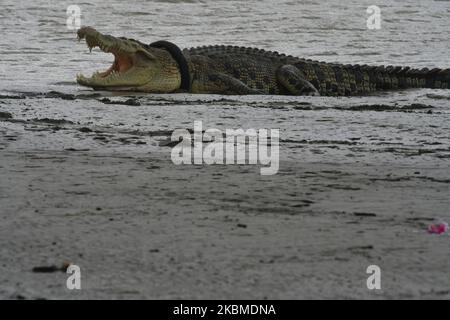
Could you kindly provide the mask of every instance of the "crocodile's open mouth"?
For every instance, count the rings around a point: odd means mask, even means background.
[[[98,48],[103,52],[113,54],[114,60],[110,68],[105,71],[97,71],[93,73],[91,77],[87,77],[82,74],[77,74],[77,82],[82,85],[100,89],[105,88],[127,89],[136,87],[144,84],[146,79],[143,75],[143,71],[148,65],[148,61],[154,57],[138,42],[124,38],[118,38],[108,35],[104,35],[90,27],[84,27],[77,32],[79,40],[85,39],[87,45],[90,51],[94,48]]]
[[[119,77],[126,73],[127,71],[131,69],[133,65],[133,61],[132,57],[117,52],[104,50],[102,49],[103,52],[111,52],[114,56],[114,60],[111,66],[106,71],[102,71],[98,70],[92,74],[91,78],[104,79]],[[87,78],[82,74],[77,75],[77,80],[82,80],[80,79]]]

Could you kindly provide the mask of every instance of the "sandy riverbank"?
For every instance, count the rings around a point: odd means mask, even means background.
[[[403,149],[382,154],[385,163],[374,161],[376,155],[367,144],[343,144],[330,134],[328,142],[293,144],[287,140],[280,144],[282,155],[279,174],[261,177],[257,166],[175,166],[170,159],[170,148],[153,143],[148,134],[133,137],[130,132],[99,133],[98,124],[103,123],[106,132],[105,119],[91,122],[78,117],[78,109],[63,122],[50,121],[53,100],[44,100],[46,109],[30,108],[25,104],[8,100],[1,111],[10,113],[12,118],[2,120],[0,130],[0,191],[1,215],[0,250],[1,298],[153,298],[235,298],[239,299],[356,298],[450,298],[449,261],[447,253],[450,236],[430,236],[426,231],[427,225],[437,218],[450,219],[448,209],[450,205],[448,169],[445,165],[446,152],[438,148],[426,162],[427,153],[412,155]],[[32,271],[35,266],[61,265],[65,260],[80,265],[82,272],[82,291],[70,291],[64,288],[67,276],[64,272],[38,273]],[[366,268],[374,263],[382,269],[382,291],[369,291],[366,286]],[[293,111],[301,113],[309,126],[331,114],[336,122],[344,111]],[[355,121],[367,118],[367,133],[379,123],[374,118],[379,112],[346,113]],[[358,148],[363,161],[332,161],[331,155],[348,154],[348,148]],[[86,104],[99,118],[112,110]],[[425,112],[421,114],[407,114],[399,120],[404,126],[410,116],[433,117]],[[265,109],[251,109],[257,117]],[[302,150],[303,158],[288,148]],[[323,161],[311,161],[313,157],[322,157]],[[40,120],[22,121],[27,117]],[[60,116],[67,110],[59,108]]]

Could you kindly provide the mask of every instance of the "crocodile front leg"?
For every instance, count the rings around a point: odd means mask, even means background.
[[[292,65],[284,65],[279,68],[276,73],[277,79],[280,85],[286,89],[290,94],[295,95],[316,96],[320,95],[319,91],[308,81],[307,81],[302,73],[299,69]]]
[[[211,74],[204,75],[201,77],[194,77],[192,85],[192,92],[195,93],[223,94],[226,95],[242,95],[261,94],[265,94],[258,90],[251,88],[238,79],[228,75],[221,73],[213,73]]]

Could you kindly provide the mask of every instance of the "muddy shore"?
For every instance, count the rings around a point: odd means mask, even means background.
[[[361,101],[308,99],[277,102],[268,96],[248,103],[237,98],[198,103],[194,96],[108,97],[110,104],[98,96],[72,97],[49,93],[32,95],[13,93],[0,99],[0,248],[1,298],[12,299],[146,298],[225,299],[372,298],[450,298],[448,245],[450,237],[429,235],[426,227],[436,219],[450,220],[449,175],[448,97],[424,91],[412,101],[397,105],[383,102],[382,97]],[[195,118],[215,127],[281,127],[280,170],[275,176],[261,176],[257,165],[174,165],[170,158],[170,146],[164,145],[174,128],[191,128]],[[41,266],[60,266],[67,261],[79,265],[82,273],[82,290],[66,290],[67,275],[57,269],[32,269]],[[382,291],[368,291],[366,268],[376,264],[382,269]]]

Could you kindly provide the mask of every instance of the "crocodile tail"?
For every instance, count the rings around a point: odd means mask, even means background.
[[[376,84],[376,89],[420,88],[450,89],[450,69],[442,69],[436,68],[431,70],[427,68],[419,69],[413,69],[409,67],[398,67],[390,66],[386,67],[382,66],[380,67],[373,67],[371,74],[373,79]]]
[[[305,70],[314,69],[315,73],[308,78],[314,86],[318,86],[322,95],[336,95],[340,96],[361,95],[382,90],[391,90],[413,88],[433,88],[450,89],[450,69],[413,69],[409,67],[357,65],[324,64],[305,61],[297,64],[301,70]],[[319,66],[326,65],[321,72]],[[316,78],[326,80],[314,82]],[[326,75],[331,74],[331,76]]]
[[[426,87],[429,88],[433,88],[450,89],[450,69],[434,69],[430,71],[429,72],[426,77]]]

